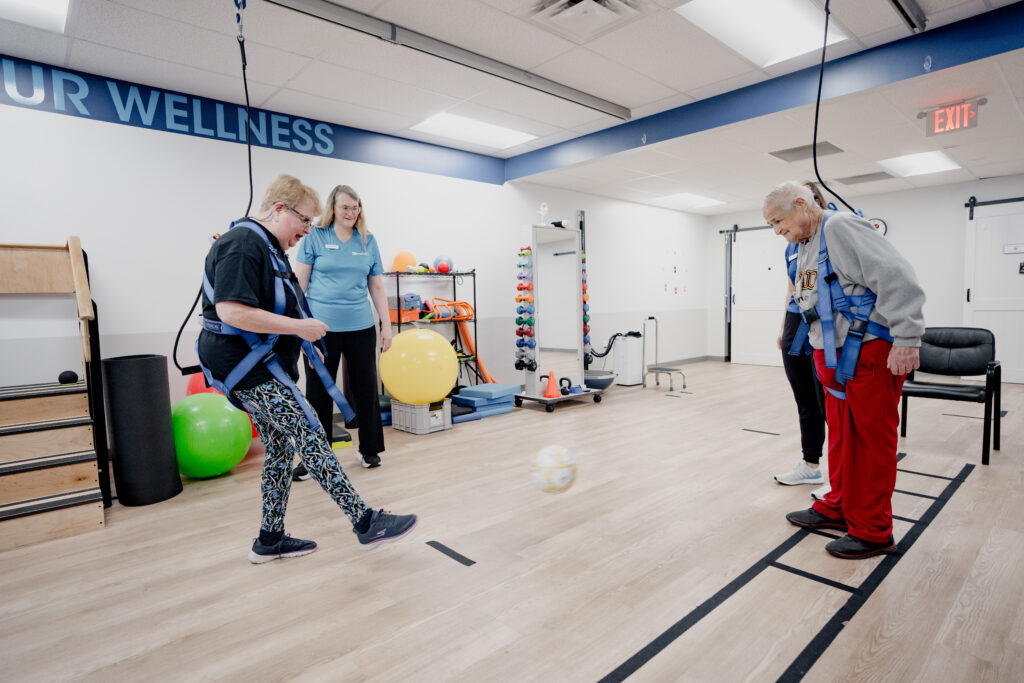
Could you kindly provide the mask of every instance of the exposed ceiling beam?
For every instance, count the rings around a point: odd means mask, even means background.
[[[274,4],[377,37],[392,43],[432,55],[560,98],[574,103],[628,121],[632,118],[628,108],[550,80],[539,75],[487,57],[363,13],[323,0],[265,0]]]

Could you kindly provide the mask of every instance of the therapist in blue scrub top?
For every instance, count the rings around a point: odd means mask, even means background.
[[[377,241],[367,228],[362,203],[356,191],[347,185],[339,185],[332,190],[317,224],[299,245],[294,270],[315,318],[327,324],[325,366],[332,376],[336,376],[343,355],[346,361],[350,402],[357,415],[359,457],[363,467],[374,468],[381,464],[380,453],[385,450],[378,398],[377,334],[371,300],[381,322],[380,343],[382,350],[388,350],[393,339],[383,275],[384,270]],[[306,394],[328,435],[332,436],[334,404],[315,373],[307,372]],[[299,464],[295,478],[302,479],[307,476]]]

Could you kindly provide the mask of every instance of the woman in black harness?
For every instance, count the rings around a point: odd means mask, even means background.
[[[263,504],[260,533],[248,557],[254,564],[314,552],[317,543],[284,534],[284,519],[291,480],[293,457],[296,453],[315,481],[330,495],[349,518],[360,544],[366,549],[400,537],[410,531],[417,521],[416,515],[395,515],[370,509],[360,498],[336,459],[325,432],[297,388],[299,352],[303,341],[316,342],[328,331],[325,323],[304,315],[304,302],[284,250],[294,247],[310,229],[311,218],[320,212],[318,194],[292,176],[279,175],[266,190],[257,218],[244,218],[214,243],[206,259],[203,304],[204,328],[199,337],[198,350],[201,365],[217,384],[227,382],[229,396],[246,407],[266,448],[261,484]],[[231,376],[258,343],[278,334],[271,352],[265,354],[240,378]]]

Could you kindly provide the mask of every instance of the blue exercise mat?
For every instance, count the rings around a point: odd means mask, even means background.
[[[453,416],[452,419],[453,424],[456,424],[469,421],[478,420],[484,416],[477,412],[470,412],[461,415]]]
[[[494,399],[507,396],[512,396],[521,391],[521,387],[517,385],[486,383],[462,388],[459,392],[459,395],[465,397],[475,397],[487,399]]]
[[[496,405],[505,405],[514,403],[514,397],[511,395],[494,398],[486,398],[475,396],[464,396],[460,394],[452,396],[453,403],[464,406],[479,408]]]

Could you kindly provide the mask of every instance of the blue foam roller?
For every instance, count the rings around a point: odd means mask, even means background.
[[[470,412],[465,414],[451,417],[453,424],[456,424],[469,421],[478,420],[484,416],[478,412]]]
[[[500,405],[477,409],[471,414],[479,415],[483,417],[491,416],[511,412],[515,409],[513,404],[506,404],[504,405]]]

